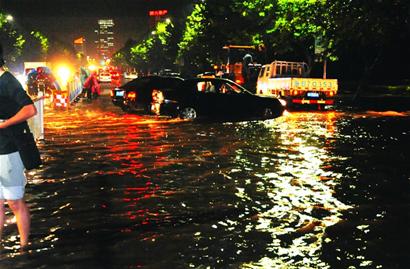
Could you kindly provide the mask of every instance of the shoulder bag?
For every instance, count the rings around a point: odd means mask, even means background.
[[[37,145],[33,135],[30,130],[26,123],[25,129],[13,130],[12,134],[12,138],[14,142],[17,147],[22,161],[26,170],[29,170],[37,168],[42,164],[40,153],[37,147]]]

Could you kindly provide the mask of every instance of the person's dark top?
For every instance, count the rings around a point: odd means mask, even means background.
[[[0,77],[0,119],[7,119],[13,116],[23,107],[27,105],[33,104],[33,102],[27,94],[17,79],[10,73],[6,71]],[[0,129],[0,154],[7,154],[12,153],[17,151],[17,147],[13,142],[10,136],[9,128],[5,129]]]

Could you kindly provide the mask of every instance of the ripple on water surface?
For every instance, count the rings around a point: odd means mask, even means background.
[[[352,199],[356,193],[349,188],[349,180],[357,182],[364,170],[354,159],[361,154],[347,151],[366,146],[362,137],[372,138],[370,144],[374,145],[388,138],[375,135],[371,127],[375,122],[382,129],[392,121],[384,115],[365,114],[360,117],[338,112],[293,112],[275,120],[234,122],[207,122],[199,123],[122,113],[114,108],[105,110],[104,100],[99,100],[100,105],[84,106],[61,112],[47,112],[46,117],[46,141],[40,145],[47,165],[31,173],[27,199],[32,209],[33,243],[30,252],[35,259],[13,260],[22,267],[43,264],[57,264],[75,268],[79,264],[96,268],[140,267],[159,268],[302,268],[332,268],[333,261],[327,254],[341,255],[327,248],[340,239],[333,231],[361,201]],[[359,250],[363,267],[375,265],[375,258]],[[5,245],[11,247],[17,245],[11,229],[6,228]],[[7,263],[15,251],[9,250],[3,263]],[[392,131],[391,136],[401,140],[405,138]],[[347,190],[351,192],[349,198],[342,194]],[[348,258],[342,258],[349,265]]]

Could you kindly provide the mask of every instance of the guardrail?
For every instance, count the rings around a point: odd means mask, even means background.
[[[53,100],[53,105],[56,109],[58,107],[62,108],[66,108],[77,99],[82,92],[82,84],[80,78],[76,77],[73,78],[73,79],[68,82],[65,86],[63,90],[57,91],[54,93]]]
[[[80,78],[76,77],[67,83],[66,87],[62,90],[56,90],[53,94],[53,107],[59,107],[66,108],[77,99],[82,92],[82,84]],[[28,120],[29,127],[33,134],[36,140],[45,140],[44,125],[44,110],[46,99],[43,92],[39,92],[38,96],[33,98],[34,104],[37,110],[37,114],[33,117]]]
[[[71,103],[75,101],[82,92],[83,87],[82,86],[81,79],[78,77],[76,77],[68,83],[67,88],[69,92],[69,102]]]
[[[33,117],[28,120],[28,122],[30,129],[34,136],[36,140],[44,140],[45,135],[44,134],[44,106],[45,96],[40,96],[42,97],[38,97],[33,100],[35,106],[37,110],[37,114]]]

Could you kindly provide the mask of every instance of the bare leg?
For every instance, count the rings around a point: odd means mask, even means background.
[[[4,200],[1,199],[0,202],[0,242],[2,238],[2,234],[5,221],[5,211]]]
[[[18,199],[20,200],[9,200],[7,201],[9,206],[13,212],[16,217],[17,225],[20,237],[20,245],[23,247],[27,245],[28,243],[29,236],[30,232],[30,215],[29,210],[26,204],[23,199]]]

